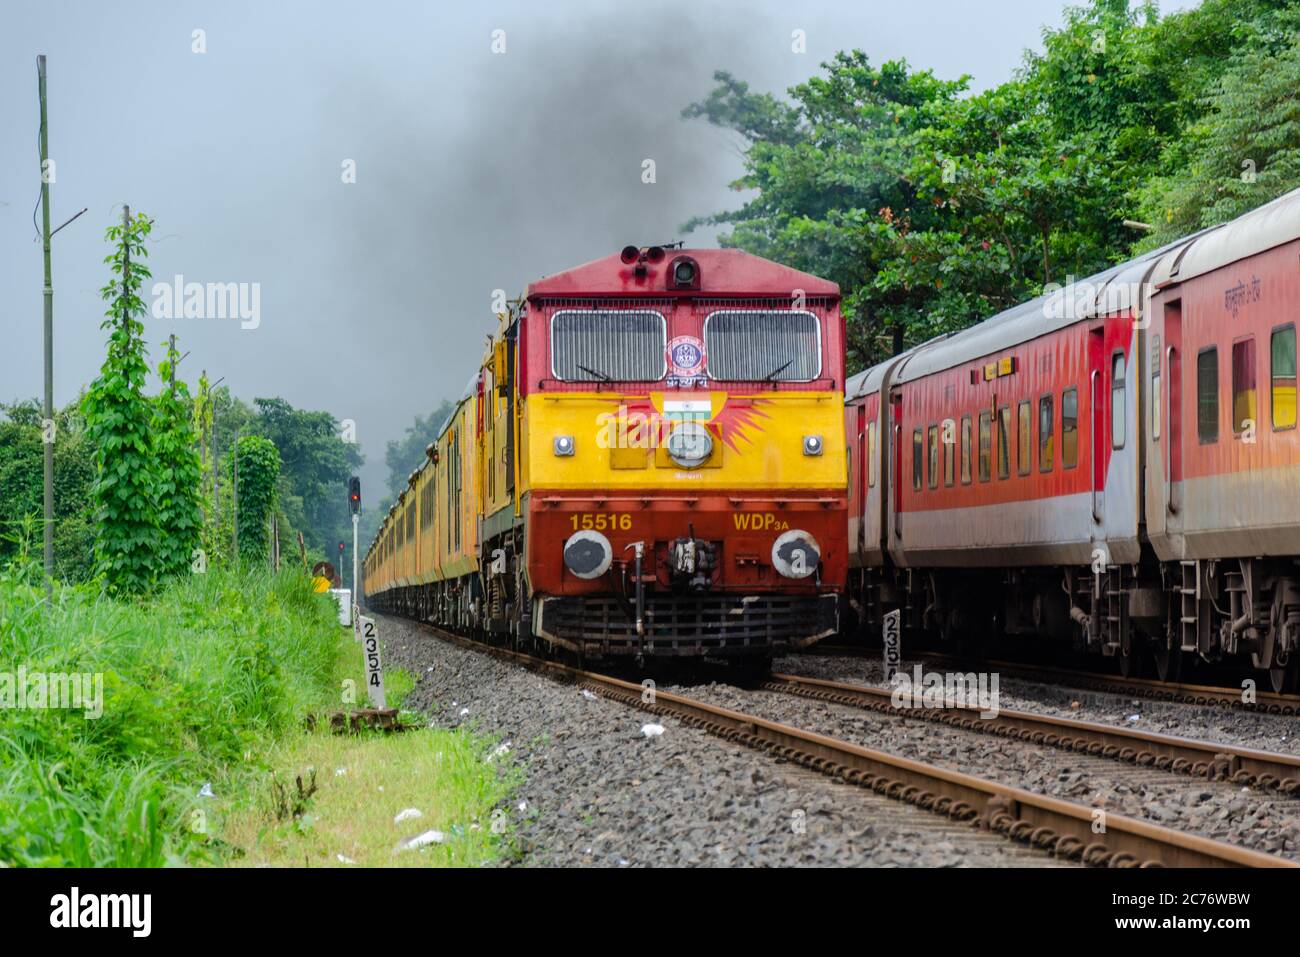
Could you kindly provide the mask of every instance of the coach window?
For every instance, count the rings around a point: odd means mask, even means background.
[[[1273,330],[1271,338],[1271,409],[1273,430],[1294,429],[1297,421],[1296,390],[1297,381],[1296,344],[1296,333],[1294,323],[1289,325]]]
[[[1009,406],[1003,406],[998,409],[998,479],[1005,479],[1009,477],[1010,471],[1010,452],[1009,437],[1011,433],[1011,415]]]
[[[1062,396],[1062,463],[1064,468],[1074,468],[1078,462],[1078,388],[1071,388],[1063,391]]]
[[[913,439],[913,485],[914,491],[921,491],[923,482],[922,476],[923,470],[923,434],[921,429],[915,429]]]
[[[991,470],[991,414],[986,411],[979,414],[979,481],[984,482],[989,481]]]
[[[1257,422],[1256,410],[1257,406],[1255,349],[1255,340],[1253,336],[1233,344],[1232,357],[1233,417],[1233,432],[1238,435],[1249,429],[1254,432]]]
[[[954,424],[950,418],[943,424],[942,450],[944,473],[944,487],[952,487],[954,483],[954,463],[955,453],[953,435],[951,429]]]
[[[1039,472],[1050,472],[1054,466],[1054,396],[1049,394],[1040,397],[1039,404]]]
[[[1022,476],[1028,475],[1031,470],[1032,420],[1031,404],[1027,399],[1018,404],[1017,473]]]
[[[1111,402],[1111,420],[1112,448],[1117,450],[1124,448],[1126,419],[1125,412],[1125,358],[1122,351],[1118,351],[1113,354],[1112,361]]]
[[[869,487],[875,487],[877,479],[877,459],[876,454],[877,446],[876,423],[873,422],[868,425],[867,435],[868,441],[868,481]]]
[[[936,489],[938,485],[939,474],[938,449],[938,425],[931,425],[928,429],[927,439],[928,445],[928,469],[929,489]]]
[[[965,415],[961,421],[961,435],[960,439],[961,447],[961,481],[963,485],[971,485],[972,477],[971,463],[972,443],[972,421],[970,415]]]
[[[1197,406],[1198,434],[1200,442],[1205,444],[1217,442],[1219,429],[1218,410],[1219,397],[1217,351],[1217,347],[1211,347],[1200,351],[1197,360]]]

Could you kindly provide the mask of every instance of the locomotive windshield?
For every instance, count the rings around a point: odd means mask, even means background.
[[[704,335],[710,375],[713,379],[736,381],[809,381],[821,375],[821,341],[818,320],[812,313],[775,310],[730,310],[711,313],[705,320]]]
[[[552,371],[557,379],[576,382],[657,381],[665,374],[666,323],[663,315],[654,311],[638,310],[561,310],[552,315],[551,326]]]

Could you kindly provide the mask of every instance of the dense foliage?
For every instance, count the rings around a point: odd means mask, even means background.
[[[204,516],[201,505],[201,467],[193,421],[193,410],[187,388],[182,380],[169,384],[155,400],[154,445],[158,475],[157,494],[158,523],[162,533],[158,558],[161,573],[170,575],[189,571],[197,559]],[[172,378],[179,355],[169,342],[166,356],[158,371],[164,382]]]
[[[43,513],[43,431],[40,404],[34,400],[0,407],[0,562],[11,560],[30,551],[39,551],[41,536],[40,523]],[[90,577],[93,571],[94,534],[90,501],[94,475],[93,455],[88,447],[78,402],[55,413],[54,472],[54,556],[56,577],[66,581],[81,581]]]
[[[237,482],[237,517],[239,544],[239,557],[245,561],[265,563],[269,554],[270,519],[276,504],[281,466],[280,455],[274,443],[262,436],[249,435],[238,438],[232,463],[232,481]]]
[[[1132,6],[1125,0],[1096,0],[1067,12],[1064,26],[1045,33],[1043,52],[1030,54],[1012,80],[972,95],[966,77],[944,80],[897,60],[874,67],[860,50],[837,54],[819,75],[789,90],[789,101],[758,92],[724,71],[711,95],[683,111],[739,134],[745,145],[745,173],[733,186],[757,192],[740,208],[690,222],[730,225],[721,241],[836,280],[843,290],[851,362],[859,367],[933,335],[968,325],[1038,293],[1045,284],[1091,274],[1147,245],[1230,217],[1300,185],[1300,111],[1294,93],[1300,58],[1295,47],[1300,9],[1288,0],[1214,0],[1161,18],[1153,2]]]
[[[0,673],[101,675],[100,708],[0,709],[0,865],[151,866],[217,859],[221,853],[214,801],[199,794],[207,782],[219,799],[247,787],[268,742],[298,726],[306,710],[332,703],[337,629],[334,607],[326,596],[312,595],[307,577],[293,571],[274,576],[262,567],[241,573],[217,570],[173,579],[151,598],[140,601],[105,600],[94,586],[59,589],[53,607],[45,605],[37,566],[16,563],[0,574]]]
[[[142,261],[146,255],[144,240],[150,233],[150,220],[139,214],[128,221],[108,228],[106,235],[114,250],[106,259],[114,278],[100,290],[103,298],[111,304],[101,328],[109,331],[108,351],[99,376],[90,386],[82,402],[88,442],[97,473],[91,494],[95,504],[95,555],[97,572],[103,576],[108,588],[116,592],[140,592],[152,586],[161,569],[162,538],[157,508],[159,478],[154,446],[153,405],[143,392],[148,371],[141,318],[147,310],[140,296],[142,282],[151,275]]]

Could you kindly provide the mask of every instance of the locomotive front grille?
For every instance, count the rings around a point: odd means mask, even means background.
[[[616,598],[605,596],[561,596],[542,600],[538,628],[541,635],[560,645],[590,655],[625,655],[643,653],[649,656],[737,655],[802,648],[838,630],[838,596],[831,594],[801,597],[777,595],[653,595],[645,597],[645,638],[637,638],[634,618]]]

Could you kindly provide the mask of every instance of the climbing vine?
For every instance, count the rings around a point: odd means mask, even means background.
[[[200,495],[201,466],[192,419],[191,400],[184,381],[173,381],[179,355],[169,339],[165,360],[160,363],[159,375],[165,384],[162,392],[155,400],[154,446],[158,473],[157,496],[158,521],[162,535],[159,544],[159,568],[161,574],[177,574],[189,571],[199,556],[196,551],[199,547],[203,518]],[[198,567],[206,567],[206,559]]]
[[[277,491],[281,462],[278,450],[273,442],[261,436],[241,436],[236,443],[234,459],[237,463],[237,484],[239,557],[246,561],[265,562],[268,556],[269,532],[269,519],[276,505]],[[235,474],[232,469],[231,479],[235,482]]]
[[[152,276],[144,264],[146,239],[152,222],[140,214],[106,230],[106,240],[113,244],[113,251],[105,260],[113,276],[101,290],[101,297],[110,304],[100,328],[109,331],[106,358],[99,374],[84,396],[82,407],[96,470],[92,494],[95,511],[95,569],[114,592],[140,592],[150,587],[159,573],[158,469],[154,458],[153,405],[143,392],[148,368],[141,320],[146,308],[139,294],[144,280]]]

